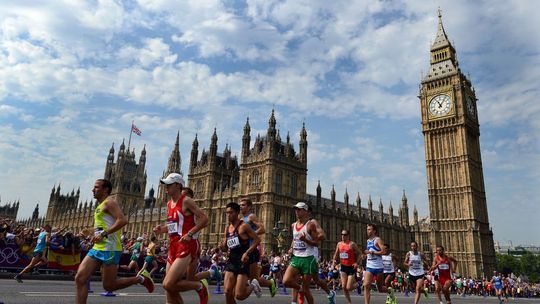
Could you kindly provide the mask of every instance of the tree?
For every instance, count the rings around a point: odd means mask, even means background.
[[[528,276],[529,280],[534,283],[536,283],[540,281],[540,255],[535,255],[529,252],[528,252],[521,256],[520,263],[523,271],[522,273]]]

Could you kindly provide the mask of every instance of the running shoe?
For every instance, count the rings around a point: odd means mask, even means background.
[[[259,299],[262,295],[262,290],[260,285],[257,279],[253,279],[250,283],[253,288],[253,291]]]
[[[328,303],[331,304],[335,304],[336,302],[335,303],[336,292],[333,290],[332,289],[327,297],[328,299]]]
[[[208,281],[205,279],[203,279],[199,282],[201,282],[201,289],[197,291],[200,300],[200,304],[206,304],[209,302],[210,294],[208,288]]]
[[[426,288],[424,288],[423,292],[426,299],[428,299],[428,289]]]
[[[395,295],[395,293],[392,287],[389,287],[388,290],[389,297],[391,302],[391,304],[393,304],[397,303],[397,299]]]
[[[300,290],[297,295],[298,299],[297,300],[298,304],[304,304],[304,292]]]
[[[142,283],[149,293],[152,293],[154,290],[154,283],[152,278],[148,271],[145,268],[144,270],[140,272],[139,276],[143,277],[143,281]]]
[[[20,274],[16,274],[18,275],[14,276],[14,279],[19,283],[23,283],[22,279],[21,278]]]
[[[268,280],[271,282],[270,288],[269,286],[271,297],[274,297],[276,295],[277,289],[276,283],[275,279],[272,278]]]

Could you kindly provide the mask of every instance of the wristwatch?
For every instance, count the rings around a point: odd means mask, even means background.
[[[190,230],[187,234],[188,236],[192,238],[194,234],[194,232],[193,234]]]
[[[104,229],[101,233],[101,236],[104,238],[106,238],[108,235],[107,231],[105,230]]]

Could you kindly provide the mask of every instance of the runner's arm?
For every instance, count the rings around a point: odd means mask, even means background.
[[[339,253],[339,242],[336,246],[336,247],[333,257],[333,263],[336,264],[337,262],[338,257]]]
[[[409,260],[410,252],[407,252],[406,255],[403,265],[407,268],[409,268],[410,261]]]
[[[257,228],[254,232],[258,235],[262,235],[266,232],[264,226],[258,220],[257,216],[254,214],[250,214],[248,218],[248,221],[253,223]]]
[[[252,243],[245,253],[246,254],[248,255],[257,250],[257,246],[260,244],[260,240],[259,236],[255,233],[255,231],[250,228],[247,224],[243,223],[242,223],[239,229],[239,230],[243,230],[240,232],[243,232],[248,235],[249,238],[252,239]]]

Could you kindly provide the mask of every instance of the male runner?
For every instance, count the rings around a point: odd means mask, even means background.
[[[427,299],[427,290],[424,286],[425,275],[424,266],[428,265],[426,258],[422,253],[418,251],[418,245],[416,241],[412,241],[410,245],[411,251],[407,252],[404,263],[404,266],[409,269],[409,278],[408,282],[409,286],[414,287],[416,291],[415,296],[414,304],[418,304],[423,292]]]
[[[250,256],[249,267],[249,280],[257,279],[261,286],[270,288],[271,297],[275,296],[277,289],[275,280],[272,278],[268,280],[262,277],[261,278],[260,251],[258,247]],[[257,235],[264,235],[265,229],[263,225],[258,220],[257,216],[253,213],[252,208],[252,199],[245,197],[241,199],[239,204],[241,213],[241,219],[253,229]]]
[[[450,293],[450,289],[452,285],[452,274],[455,269],[457,262],[453,257],[446,255],[442,246],[436,246],[436,254],[430,271],[437,269],[438,271],[438,277],[435,283],[437,295],[440,303],[442,304],[441,289],[446,300],[447,304],[451,304]]]
[[[503,279],[501,275],[499,275],[497,271],[493,271],[493,276],[490,282],[494,288],[496,292],[496,295],[499,301],[499,303],[503,303]]]
[[[47,264],[47,259],[45,251],[46,251],[50,240],[51,227],[48,223],[42,227],[42,231],[39,233],[36,246],[34,250],[32,259],[29,265],[24,268],[21,272],[14,277],[15,280],[20,283],[23,283],[21,276],[25,273],[36,267]]]
[[[155,261],[156,255],[157,240],[156,236],[152,236],[149,243],[147,245],[145,242],[146,248],[145,246],[146,252],[146,256],[144,260],[144,263],[141,269],[141,271],[146,270],[149,265],[153,266],[150,272],[148,273],[151,275],[158,269],[158,265],[156,259]]]
[[[139,259],[142,249],[143,251],[143,247],[142,243],[143,239],[142,237],[138,237],[134,243],[127,249],[131,251],[130,261],[128,265],[120,265],[120,268],[129,271],[133,269],[135,270],[135,273],[139,273],[138,259]]]
[[[362,256],[361,252],[356,243],[350,240],[349,231],[345,229],[341,231],[341,237],[342,241],[338,242],[333,258],[334,267],[339,257],[341,285],[343,289],[347,304],[351,304],[350,291],[355,290],[355,272],[358,265],[361,265]]]
[[[152,230],[156,233],[169,233],[169,249],[166,270],[166,275],[163,281],[163,287],[166,291],[167,304],[179,304],[183,302],[179,292],[186,290],[196,290],[199,295],[201,304],[207,304],[209,295],[206,280],[199,281],[185,280],[191,261],[197,258],[200,250],[200,245],[198,239],[198,232],[208,225],[208,218],[196,204],[187,196],[182,194],[182,189],[185,184],[183,177],[177,173],[171,173],[165,179],[161,179],[161,183],[165,185],[166,192],[171,198],[167,204],[167,223],[164,225],[158,225]]]
[[[379,292],[383,292],[387,290],[383,285],[383,266],[382,255],[386,254],[386,250],[384,246],[384,242],[377,236],[378,232],[377,227],[373,224],[367,224],[367,235],[368,237],[366,250],[364,252],[367,257],[365,277],[364,280],[364,300],[365,304],[370,304],[371,286],[372,282],[375,281],[377,285]]]
[[[383,267],[384,286],[386,287],[389,295],[387,297],[386,304],[397,304],[397,300],[395,296],[394,291],[392,287],[392,283],[395,277],[395,266],[397,263],[397,257],[390,252],[390,246],[386,242],[383,246],[385,247],[386,253],[385,255],[382,255]]]
[[[285,286],[299,290],[298,296],[301,300],[304,296],[309,304],[313,304],[314,300],[310,290],[310,285],[313,275],[317,273],[317,261],[316,256],[318,255],[317,246],[319,241],[316,224],[309,218],[308,204],[299,201],[293,208],[296,214],[297,221],[292,224],[293,238],[291,245],[292,251],[292,255],[290,263],[285,273],[284,280]],[[302,276],[302,287],[297,282],[300,275]]]
[[[122,251],[122,245],[120,240],[121,234],[121,229],[127,224],[127,220],[117,202],[109,196],[112,190],[112,186],[111,182],[105,179],[97,179],[94,185],[93,191],[94,197],[99,204],[94,211],[94,236],[92,240],[94,244],[79,266],[75,279],[76,285],[76,304],[86,304],[88,295],[88,280],[95,270],[101,266],[101,273],[104,290],[112,291],[124,288],[139,283],[144,285],[150,294],[154,289],[154,283],[150,276],[147,272],[143,272],[139,275],[128,278],[117,278],[118,266]]]
[[[245,300],[253,291],[259,298],[261,295],[261,288],[256,278],[249,281],[249,269],[250,255],[255,251],[260,243],[260,239],[253,229],[239,218],[240,206],[236,203],[232,202],[226,205],[226,213],[229,224],[225,229],[225,237],[221,247],[224,251],[228,249],[229,253],[225,268],[225,279],[224,284],[226,304],[235,304],[237,300]]]

